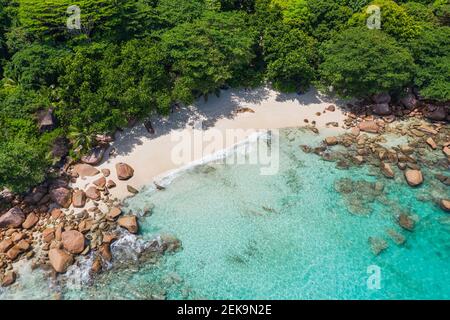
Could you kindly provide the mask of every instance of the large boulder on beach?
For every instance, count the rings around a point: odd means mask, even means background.
[[[9,249],[13,247],[14,243],[11,239],[7,238],[0,242],[0,253],[6,253]]]
[[[85,193],[86,193],[86,197],[90,199],[95,201],[99,201],[101,198],[101,194],[99,190],[96,187],[92,186],[88,188]]]
[[[63,250],[56,248],[54,248],[49,251],[48,255],[50,263],[56,272],[61,273],[62,273],[66,272],[68,267],[73,264],[74,260],[71,254],[68,253]]]
[[[105,148],[101,146],[98,146],[91,150],[88,155],[82,157],[81,160],[83,163],[91,165],[95,165],[99,164],[102,160],[104,156],[105,152]]]
[[[37,186],[29,193],[25,196],[24,201],[27,205],[33,204],[37,204],[38,203],[47,195],[48,191],[47,187],[45,186]]]
[[[85,240],[84,236],[81,232],[74,230],[70,230],[68,231],[64,231],[61,236],[64,249],[66,249],[69,253],[76,254],[82,253],[85,247]]]
[[[427,109],[426,117],[431,120],[438,121],[442,121],[446,120],[447,116],[447,110],[442,106],[429,106]]]
[[[119,163],[115,166],[116,168],[117,176],[119,180],[129,180],[134,174],[134,170],[132,167],[125,163]]]
[[[373,113],[377,115],[382,116],[390,115],[392,112],[392,111],[388,103],[381,103],[373,106],[372,109]]]
[[[413,187],[415,187],[421,185],[423,182],[423,176],[421,171],[419,170],[407,169],[404,174],[408,184]]]
[[[103,176],[93,182],[94,185],[101,189],[103,189],[106,185],[107,182],[105,177]]]
[[[14,199],[14,195],[11,191],[7,189],[4,189],[0,191],[0,205],[6,205],[11,203]]]
[[[20,208],[16,207],[14,207],[1,216],[0,217],[0,228],[15,228],[20,227],[25,220],[25,216],[23,212]]]
[[[391,96],[388,94],[390,93],[380,93],[372,96],[372,101],[376,104],[389,104],[391,101]]]
[[[51,153],[53,158],[60,159],[64,158],[65,157],[69,154],[69,144],[68,140],[64,137],[57,137],[53,142],[52,149]]]
[[[66,187],[58,187],[56,188],[51,190],[50,192],[50,196],[53,201],[59,205],[64,208],[69,208],[71,204],[72,200],[72,194],[71,190]]]
[[[100,173],[100,171],[88,164],[78,164],[74,166],[74,172],[78,174],[81,177],[89,177],[94,176]]]
[[[30,229],[39,221],[39,217],[33,212],[31,212],[27,217],[25,220],[22,224],[22,228],[26,229]]]
[[[82,190],[77,190],[73,192],[72,203],[75,208],[82,208],[85,206],[86,200],[86,195],[84,191]]]
[[[417,101],[416,96],[412,93],[408,93],[407,95],[400,100],[400,104],[405,108],[410,110],[415,108],[417,105]]]
[[[131,233],[136,234],[138,231],[138,225],[136,216],[133,216],[129,215],[127,216],[123,216],[119,218],[117,222],[119,226],[126,229]]]
[[[378,133],[380,129],[378,125],[375,121],[364,121],[360,123],[359,126],[360,131],[371,133]]]
[[[115,220],[122,212],[122,210],[120,208],[116,207],[112,207],[108,213],[107,215],[107,219],[110,220]]]

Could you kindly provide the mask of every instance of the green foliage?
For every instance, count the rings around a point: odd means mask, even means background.
[[[25,191],[31,186],[41,183],[45,178],[46,174],[46,170],[49,164],[46,154],[48,150],[44,147],[35,139],[25,139],[14,137],[9,137],[6,141],[2,139],[0,143],[0,186],[4,186],[16,192],[21,192]]]
[[[190,103],[200,96],[206,97],[224,87],[255,85],[266,79],[276,88],[285,91],[304,91],[312,82],[332,86],[341,95],[363,97],[383,91],[396,92],[414,84],[426,98],[449,101],[449,34],[447,25],[449,20],[449,0],[443,0],[169,0],[0,0],[0,76],[5,76],[0,81],[0,187],[5,186],[21,191],[41,181],[54,161],[48,156],[53,140],[62,135],[69,138],[72,157],[78,158],[95,145],[94,134],[109,133],[128,124],[129,120],[145,117],[152,113],[168,114],[174,103]],[[58,129],[45,133],[38,132],[37,113],[50,107],[55,111]],[[382,13],[382,29],[373,31],[366,29],[367,7],[371,4],[380,5]],[[76,4],[81,10],[81,31],[67,29],[68,7]]]
[[[399,41],[407,41],[417,36],[421,30],[421,26],[419,22],[408,14],[408,10],[404,7],[391,0],[375,0],[369,3],[371,5],[375,5],[379,7],[381,11],[381,30],[386,33],[392,36]],[[367,25],[367,21],[372,14],[367,12],[367,6],[361,12],[356,14],[350,19],[349,24],[351,26],[357,26],[362,27]]]
[[[281,8],[283,13],[285,23],[298,27],[306,31],[320,41],[328,39],[332,37],[334,33],[338,32],[343,29],[346,25],[353,12],[351,8],[340,4],[338,0],[317,0],[313,1],[303,0],[292,0],[286,1],[274,0],[273,2]]]
[[[323,49],[324,61],[320,67],[320,71],[323,83],[327,86],[332,86],[336,92],[344,96],[364,97],[383,92],[395,92],[399,91],[411,82],[414,65],[411,55],[407,50],[399,46],[393,38],[378,30],[370,30],[366,28],[356,28],[347,30],[325,45]]]
[[[133,7],[135,1],[121,0],[79,0],[75,1],[63,0],[48,0],[44,1],[26,0],[17,0],[19,5],[18,14],[19,23],[26,33],[35,39],[40,40],[62,41],[70,36],[72,31],[67,28],[67,20],[72,13],[67,11],[70,6],[78,6],[81,11],[81,28],[80,33],[87,38],[94,36],[99,37],[108,37],[119,36],[125,25],[125,16]]]
[[[435,0],[432,5],[433,10],[436,16],[439,20],[441,24],[448,26],[450,25],[450,1],[448,0]]]
[[[446,101],[450,101],[450,27],[445,27],[433,28],[429,27],[422,31],[419,36],[408,44],[415,60],[417,66],[414,80],[415,84],[420,90],[421,95],[426,98]]]
[[[422,23],[429,24],[436,24],[438,23],[438,19],[434,14],[433,8],[422,3],[416,2],[408,2],[402,5],[406,10],[407,14],[412,17],[414,21],[418,21]]]
[[[34,44],[18,52],[12,57],[10,62],[6,65],[5,72],[5,76],[13,80],[17,83],[26,88],[36,89],[42,86],[47,86],[56,85],[58,76],[61,74],[63,68],[62,59],[68,54],[66,50],[61,50],[50,46]]]
[[[299,29],[280,26],[279,28],[274,28],[269,30],[264,34],[263,41],[264,56],[267,64],[267,75],[269,80],[272,81],[275,88],[285,91],[297,91],[300,89],[307,89],[314,78],[316,73],[315,70],[318,61],[317,52],[316,41]]]
[[[177,26],[163,35],[162,40],[162,45],[168,56],[172,76],[174,80],[173,99],[186,103],[191,103],[196,97],[209,94],[224,85],[235,76],[237,71],[249,64],[253,57],[252,47],[256,39],[255,34],[246,25],[243,15],[234,12],[218,13],[206,13],[202,18],[192,23],[185,23]]]

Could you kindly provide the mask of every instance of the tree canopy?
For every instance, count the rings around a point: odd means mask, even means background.
[[[200,97],[218,93],[221,88],[256,85],[266,82],[281,91],[303,92],[312,84],[327,88],[331,87],[340,95],[362,97],[386,91],[396,93],[414,85],[424,98],[449,101],[449,0],[201,0],[44,0],[0,0],[0,187],[8,187],[16,191],[24,191],[43,180],[52,169],[51,148],[55,140],[65,136],[70,142],[71,156],[79,157],[95,144],[94,135],[110,133],[127,125],[130,120],[142,118],[152,113],[167,114],[174,104],[188,104]],[[366,26],[369,5],[380,6],[381,30],[369,30]],[[39,115],[48,112],[54,117],[54,126],[49,131],[39,128]],[[74,6],[80,8],[80,29],[67,27],[67,20],[77,12]]]

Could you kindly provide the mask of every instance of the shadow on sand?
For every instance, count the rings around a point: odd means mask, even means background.
[[[132,152],[135,147],[143,144],[143,139],[154,139],[164,135],[168,134],[173,130],[181,130],[189,126],[193,127],[196,122],[201,120],[203,130],[213,127],[218,120],[224,118],[233,119],[236,115],[236,110],[241,107],[251,107],[255,105],[260,105],[274,95],[274,91],[269,87],[264,87],[249,89],[238,89],[222,90],[219,97],[212,95],[209,96],[207,101],[200,99],[192,105],[179,107],[167,117],[163,117],[159,115],[152,115],[145,120],[150,120],[155,132],[154,134],[150,134],[143,125],[144,121],[141,121],[131,128],[127,128],[118,134],[114,143],[115,154],[123,156],[127,155]],[[291,93],[287,94],[283,93],[275,93],[275,102],[291,102],[299,104],[299,107],[327,102],[335,104],[338,108],[345,108],[345,101],[337,99],[333,97],[320,94],[316,89],[312,89],[303,94]]]

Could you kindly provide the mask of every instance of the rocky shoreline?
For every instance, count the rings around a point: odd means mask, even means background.
[[[344,170],[354,167],[368,166],[372,176],[378,177],[377,182],[369,182],[365,180],[354,180],[346,178],[335,182],[335,191],[342,197],[349,212],[356,215],[369,215],[372,211],[371,205],[377,201],[392,207],[392,217],[403,231],[413,232],[418,221],[417,216],[401,208],[398,203],[389,200],[386,194],[383,179],[394,180],[398,183],[406,183],[412,188],[417,188],[426,182],[431,186],[431,191],[418,191],[416,198],[420,201],[431,201],[444,213],[450,213],[450,199],[448,195],[450,160],[450,131],[448,106],[431,107],[424,102],[420,102],[412,95],[397,104],[390,104],[390,98],[385,95],[383,104],[377,103],[367,106],[367,102],[359,105],[349,105],[344,127],[348,132],[339,136],[327,136],[320,147],[301,145],[301,149],[307,153],[314,153],[326,161],[335,162],[337,168]],[[368,243],[373,253],[377,255],[388,248],[388,243],[384,238],[368,237]],[[385,235],[401,246],[406,240],[405,236],[390,228]],[[401,143],[390,143],[389,137]]]
[[[92,256],[90,270],[91,277],[108,269],[113,259],[111,246],[123,234],[137,234],[139,230],[137,214],[123,212],[121,203],[118,199],[110,197],[109,190],[116,185],[108,169],[100,171],[90,164],[83,162],[67,167],[65,172],[59,177],[34,188],[29,194],[22,196],[3,191],[0,200],[5,212],[0,217],[0,271],[1,287],[13,286],[18,276],[14,265],[21,260],[30,260],[32,270],[38,268],[49,271],[52,277],[63,274],[82,257]],[[180,246],[177,239],[165,235],[149,242],[142,253],[162,254],[168,250],[172,251]],[[134,168],[124,163],[118,163],[116,167],[116,180],[126,181],[134,175]],[[98,176],[91,186],[84,190],[70,187],[71,183],[88,176]],[[151,213],[150,209],[138,215],[142,216]],[[138,191],[129,186],[131,195]]]
[[[113,259],[110,246],[124,234],[137,234],[139,230],[138,217],[151,213],[151,208],[140,213],[123,212],[122,203],[116,198],[111,197],[109,190],[115,187],[119,182],[125,182],[135,175],[134,168],[125,163],[118,163],[113,171],[106,169],[99,170],[94,166],[99,163],[111,139],[99,137],[101,145],[79,163],[67,163],[59,176],[36,187],[27,195],[15,195],[5,189],[0,194],[0,275],[1,286],[6,287],[13,285],[17,277],[15,263],[21,260],[31,261],[32,267],[50,271],[53,276],[64,273],[82,257],[92,256],[90,271],[92,276],[108,269]],[[327,137],[320,147],[301,146],[304,152],[313,152],[326,161],[335,161],[338,168],[347,169],[355,166],[370,165],[387,179],[403,179],[412,187],[418,187],[426,180],[440,188],[447,188],[450,183],[450,176],[446,175],[450,162],[449,106],[432,106],[411,94],[393,104],[389,95],[373,96],[373,101],[347,105],[346,119],[344,127],[347,131],[344,135]],[[367,204],[383,195],[383,184],[348,181],[338,181],[335,188],[346,200],[351,212],[357,214],[367,214]],[[146,246],[150,253],[163,254],[167,251],[174,251],[182,245],[174,237],[161,237]],[[415,219],[406,213],[398,213],[395,217],[401,227],[409,232],[414,229]],[[387,133],[407,138],[408,142],[398,147],[388,147],[386,137]],[[435,201],[446,213],[450,210],[450,199],[427,195],[427,200]],[[383,239],[369,238],[369,243],[376,255],[382,252],[386,244]],[[70,187],[79,179],[94,177],[93,182],[84,189]],[[388,235],[398,243],[404,242],[403,235],[391,230]],[[132,185],[126,185],[130,196],[139,192]],[[434,176],[424,175],[422,171],[424,167],[435,171]],[[314,132],[319,133],[313,122],[303,119]],[[332,105],[321,112],[334,112],[336,107]],[[362,198],[355,190],[363,190],[365,194]],[[337,151],[334,147],[344,147]],[[337,123],[329,123],[335,127]]]

